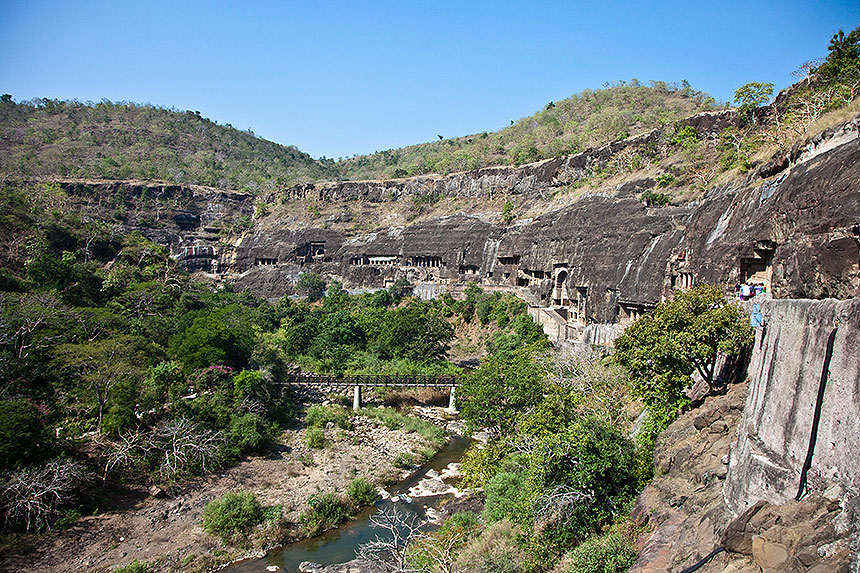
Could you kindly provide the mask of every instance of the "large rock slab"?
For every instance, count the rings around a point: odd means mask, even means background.
[[[860,386],[860,298],[846,301],[779,300],[765,301],[762,306],[766,327],[757,331],[754,350],[749,368],[750,386],[737,441],[732,448],[724,495],[728,507],[737,515],[761,499],[777,505],[792,500],[798,492],[801,472],[808,450],[817,398],[830,334],[835,329],[836,333],[821,410],[808,484],[809,490],[821,492],[835,484],[841,486],[843,501],[860,498]]]

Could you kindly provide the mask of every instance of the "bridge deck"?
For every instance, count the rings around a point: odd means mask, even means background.
[[[457,386],[457,377],[451,375],[429,376],[383,375],[343,375],[339,376],[315,374],[294,374],[286,376],[282,384],[286,385],[309,386],[333,386],[352,387],[356,386],[371,387],[416,387],[449,388]]]

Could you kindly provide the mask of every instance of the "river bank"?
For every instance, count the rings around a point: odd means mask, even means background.
[[[459,473],[459,461],[468,446],[468,440],[454,434],[449,441],[430,462],[404,480],[388,488],[373,506],[364,510],[339,527],[315,537],[295,542],[272,551],[262,558],[246,560],[232,564],[225,569],[225,573],[251,573],[276,570],[291,573],[298,571],[337,571],[344,568],[349,569],[358,546],[386,533],[371,525],[370,516],[384,509],[393,509],[405,517],[413,516],[418,522],[426,522],[432,528],[439,524],[445,510],[439,506],[452,498],[464,495],[450,484],[463,475]],[[367,564],[362,562],[361,567],[367,568]]]
[[[22,536],[15,550],[0,558],[0,571],[30,571],[66,573],[85,571],[107,571],[136,561],[149,564],[154,571],[209,571],[236,560],[261,555],[268,549],[300,538],[299,516],[307,507],[307,498],[318,492],[343,492],[351,479],[363,476],[378,484],[392,484],[402,481],[414,471],[395,468],[394,461],[399,453],[415,451],[426,445],[419,434],[387,429],[379,420],[363,416],[355,416],[352,429],[327,428],[325,432],[329,445],[321,449],[310,448],[305,442],[303,429],[286,430],[266,455],[251,457],[222,472],[166,489],[162,497],[152,497],[140,492],[139,500],[123,511],[113,511],[83,517],[66,529],[45,534]],[[201,521],[205,504],[222,496],[229,491],[253,491],[265,506],[281,506],[284,526],[259,530],[250,538],[248,548],[226,547],[216,538],[203,531]]]

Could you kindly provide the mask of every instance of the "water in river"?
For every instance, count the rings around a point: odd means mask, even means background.
[[[380,500],[372,507],[366,508],[353,519],[337,528],[319,536],[294,543],[275,550],[263,558],[243,561],[233,564],[224,570],[233,573],[258,573],[266,570],[268,565],[276,565],[288,573],[297,572],[300,562],[307,561],[328,565],[346,562],[355,558],[355,551],[358,546],[385,534],[381,529],[371,527],[370,516],[384,507],[396,506],[397,510],[407,515],[413,514],[421,520],[425,519],[424,505],[436,508],[447,496],[415,499],[413,504],[402,501],[393,504],[390,500]],[[429,470],[442,471],[449,463],[459,461],[467,446],[467,441],[461,437],[454,435],[451,440],[431,461],[412,477],[396,485],[391,491],[392,497],[404,494],[421,480]]]

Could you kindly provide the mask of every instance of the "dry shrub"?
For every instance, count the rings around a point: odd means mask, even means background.
[[[383,397],[383,402],[385,406],[394,407],[401,407],[421,404],[428,405],[447,406],[449,393],[448,389],[444,389],[428,387],[419,387],[417,388],[396,389],[386,393]]]
[[[3,477],[5,482],[0,493],[0,509],[4,517],[4,524],[7,529],[22,527],[29,532],[47,528],[59,517],[61,508],[75,500],[79,491],[87,484],[91,477],[88,471],[77,461],[55,460],[38,467],[25,469]]]
[[[459,571],[469,571],[475,573],[513,573],[525,570],[528,560],[528,556],[519,546],[517,539],[521,532],[517,527],[508,521],[500,521],[490,526],[478,538],[474,540],[462,550],[457,559],[455,569]]]

